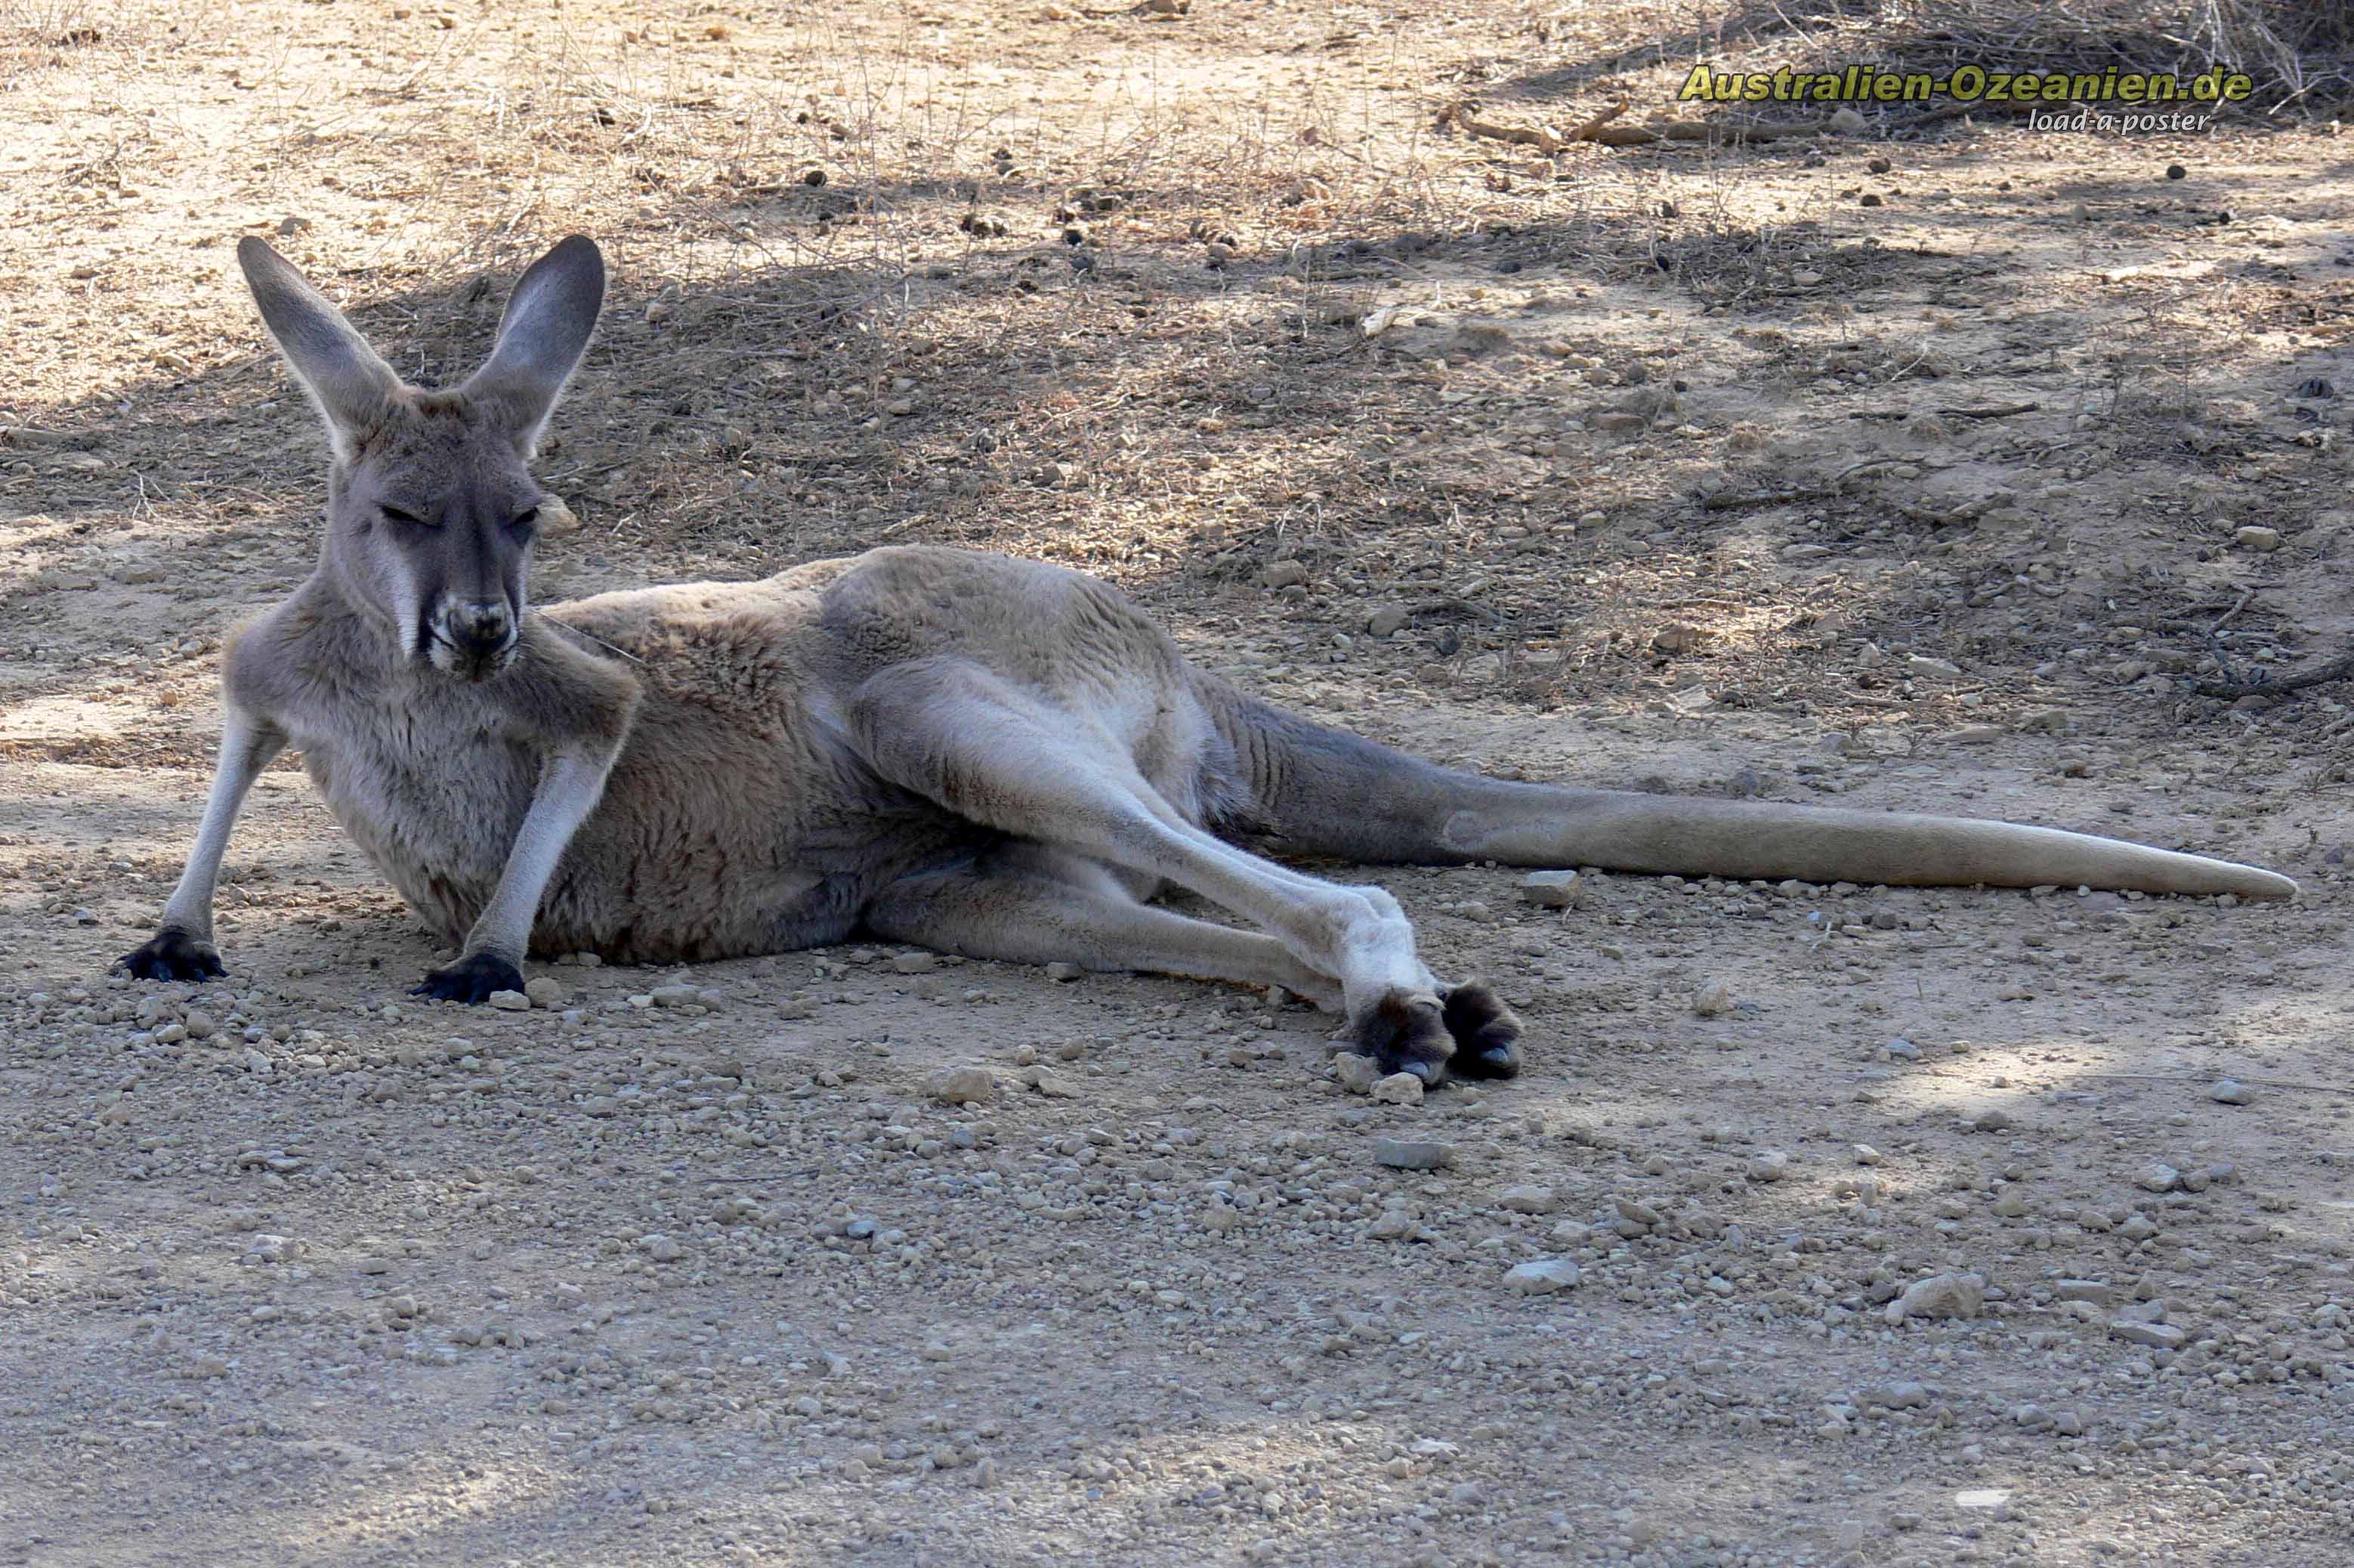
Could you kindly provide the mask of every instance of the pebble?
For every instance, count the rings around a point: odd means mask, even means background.
[[[1977,1273],[1946,1273],[1914,1281],[1888,1304],[1884,1316],[1890,1323],[1901,1323],[1909,1318],[1939,1319],[1974,1319],[1979,1316],[1984,1305],[1985,1279]]]
[[[527,992],[503,989],[492,991],[486,1000],[489,1006],[499,1011],[514,1012],[528,1011],[532,1005]]]
[[[2170,1192],[2180,1182],[2181,1177],[2176,1168],[2162,1162],[2154,1161],[2143,1168],[2136,1179],[2136,1184],[2145,1190],[2156,1193]]]
[[[1374,1162],[1387,1168],[1419,1171],[1434,1171],[1450,1168],[1457,1163],[1455,1146],[1442,1141],[1384,1139],[1377,1139],[1374,1149]]]
[[[2250,525],[2238,528],[2233,535],[2233,543],[2238,547],[2258,553],[2270,553],[2280,548],[2283,539],[2278,530],[2267,526]]]
[[[1769,1150],[1761,1151],[1748,1162],[1746,1169],[1749,1179],[1763,1182],[1776,1182],[1785,1180],[1790,1172],[1788,1154],[1779,1150]]]
[[[1558,1195],[1553,1187],[1536,1184],[1522,1184],[1507,1188],[1498,1198],[1499,1206],[1510,1212],[1535,1215],[1553,1213],[1561,1206]]]
[[[1573,1287],[1580,1282],[1582,1273],[1577,1265],[1566,1259],[1548,1258],[1519,1264],[1506,1273],[1505,1281],[1507,1287],[1522,1294],[1545,1294]]]
[[[2171,1351],[2179,1349],[2188,1340],[2188,1331],[2178,1326],[2120,1318],[2110,1321],[2107,1330],[2112,1337],[2150,1348]]]
[[[1692,1012],[1701,1017],[1719,1016],[1732,1010],[1736,1000],[1729,980],[1719,979],[1709,981],[1695,993],[1691,1004]]]
[[[563,1001],[566,993],[562,982],[548,975],[541,975],[532,979],[525,987],[525,994],[533,1005],[544,1008],[554,1008]]]
[[[935,972],[939,966],[938,955],[928,952],[918,951],[897,954],[892,960],[891,967],[895,972],[912,975]]]
[[[924,1089],[930,1097],[946,1103],[987,1105],[995,1103],[1000,1097],[995,1076],[987,1069],[974,1065],[943,1069],[927,1079]]]
[[[1575,870],[1546,870],[1533,873],[1522,878],[1518,885],[1519,894],[1523,902],[1539,907],[1564,908],[1571,905],[1579,878]]]
[[[2252,1103],[2255,1097],[2251,1087],[2233,1079],[2226,1078],[2216,1082],[2209,1090],[2209,1097],[2215,1103],[2236,1106],[2245,1106]]]
[[[1417,1105],[1424,1100],[1426,1090],[1424,1080],[1413,1073],[1400,1072],[1381,1078],[1372,1086],[1371,1097],[1376,1104]]]
[[[1066,961],[1055,961],[1044,966],[1044,972],[1049,980],[1066,983],[1076,981],[1085,972],[1079,965]]]
[[[1351,1053],[1339,1053],[1332,1059],[1332,1066],[1337,1081],[1350,1093],[1362,1095],[1370,1094],[1382,1076],[1377,1063],[1371,1057]]]

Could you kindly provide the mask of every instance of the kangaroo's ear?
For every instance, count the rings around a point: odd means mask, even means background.
[[[241,269],[268,329],[289,368],[323,416],[337,459],[349,462],[364,435],[382,423],[400,391],[399,378],[342,314],[266,242],[249,236],[239,240],[238,254]]]
[[[583,236],[564,238],[524,274],[509,300],[491,356],[462,389],[505,425],[522,453],[530,455],[548,417],[587,348],[600,310],[607,275],[599,247]]]

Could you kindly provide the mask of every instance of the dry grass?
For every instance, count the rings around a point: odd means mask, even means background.
[[[2354,90],[2354,5],[2346,0],[1893,0],[1869,24],[1891,62],[1922,69],[1967,64],[2025,71],[2096,74],[2107,69],[2194,73],[2218,66],[2247,73],[2257,82],[2253,108],[2268,114],[2291,107],[2322,112]]]

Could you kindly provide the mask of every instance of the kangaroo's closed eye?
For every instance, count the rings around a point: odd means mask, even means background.
[[[398,507],[380,504],[379,509],[383,515],[389,521],[415,527],[429,527],[434,525],[425,518]]]
[[[509,526],[518,532],[529,531],[536,522],[539,512],[538,506],[534,505],[519,513],[510,520]]]

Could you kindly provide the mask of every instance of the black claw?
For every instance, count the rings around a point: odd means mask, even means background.
[[[408,994],[468,1004],[482,1004],[495,991],[523,991],[525,980],[517,967],[493,954],[482,953],[466,957],[429,973],[422,983]]]
[[[1427,1088],[1443,1083],[1455,1045],[1443,1022],[1440,1008],[1427,996],[1417,998],[1399,991],[1384,997],[1357,1027],[1357,1052],[1374,1058],[1384,1074],[1407,1072],[1422,1079]]]
[[[226,974],[217,950],[210,943],[199,941],[178,930],[166,927],[143,945],[116,960],[116,965],[135,979],[171,981],[199,982]]]
[[[1475,981],[1454,987],[1445,995],[1444,1022],[1457,1046],[1456,1069],[1465,1076],[1510,1077],[1518,1074],[1522,1064],[1516,1043],[1523,1030],[1520,1020],[1490,985]]]

